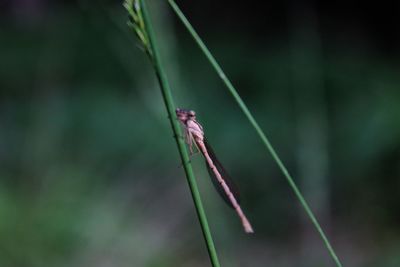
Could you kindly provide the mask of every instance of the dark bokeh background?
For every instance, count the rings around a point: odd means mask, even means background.
[[[88,1],[2,0],[0,7],[0,266],[16,267],[75,266],[210,266],[206,250],[157,83],[150,65],[133,34],[126,27],[127,14],[119,1]],[[355,1],[237,1],[178,1],[178,3],[214,54],[265,131],[312,206],[345,266],[368,267],[400,267],[400,179],[400,26],[399,21],[400,7],[397,1],[380,1],[369,4]],[[164,1],[152,0],[148,3],[177,106],[195,109],[214,148],[241,189],[243,208],[255,227],[256,235],[245,235],[235,214],[219,199],[208,178],[200,155],[193,158],[194,168],[222,266],[334,266],[332,261],[279,170],[236,104],[188,34]]]

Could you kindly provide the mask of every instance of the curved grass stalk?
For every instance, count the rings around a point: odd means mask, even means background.
[[[126,0],[124,5],[128,12],[130,17],[129,25],[132,27],[138,37],[141,41],[143,46],[153,65],[159,83],[163,98],[169,117],[171,125],[176,141],[191,193],[199,220],[206,243],[209,256],[213,267],[220,267],[218,258],[201,199],[200,195],[190,162],[188,153],[184,141],[180,136],[182,136],[179,124],[175,112],[175,107],[168,81],[160,60],[157,43],[154,37],[151,23],[144,0]]]
[[[268,139],[259,125],[237,92],[233,85],[227,77],[218,63],[185,16],[173,0],[167,0],[176,14],[192,36],[197,44],[205,55],[217,73],[228,89],[259,136],[262,142],[271,155],[278,166],[304,209],[320,236],[333,260],[338,267],[342,267],[341,263],[323,230],[308,204],[295,182]]]

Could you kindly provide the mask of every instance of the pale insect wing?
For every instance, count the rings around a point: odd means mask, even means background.
[[[214,152],[211,147],[205,139],[204,138],[204,143],[208,153],[215,166],[227,185],[238,203],[239,205],[240,203],[240,196],[238,188],[217,158]],[[206,160],[206,164],[209,174],[214,185],[220,195],[224,200],[230,207],[234,208],[229,198],[226,194],[225,191],[219,182],[217,178],[207,162]]]

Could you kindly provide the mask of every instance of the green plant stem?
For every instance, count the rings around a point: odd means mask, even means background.
[[[179,125],[175,112],[175,107],[167,78],[163,70],[159,54],[153,32],[151,23],[148,14],[146,5],[144,0],[139,0],[140,2],[146,31],[148,35],[149,47],[151,51],[151,59],[159,82],[163,98],[169,117],[176,141],[187,179],[195,206],[207,247],[212,266],[216,267],[220,266],[211,233],[208,224],[205,212],[202,203],[200,195],[193,172],[186,147],[184,141],[183,141]]]
[[[334,250],[325,234],[312,211],[287,169],[279,157],[266,136],[241,98],[232,84],[223,71],[218,63],[189,22],[182,12],[173,0],[168,0],[171,7],[190,33],[215,70],[226,86],[238,104],[249,121],[256,131],[269,152],[279,167],[290,186],[310,219],[317,230],[329,252],[338,267],[342,267],[342,265]]]

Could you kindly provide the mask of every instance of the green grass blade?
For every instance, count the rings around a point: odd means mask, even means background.
[[[171,7],[190,33],[217,73],[224,83],[256,131],[269,152],[279,167],[290,186],[313,224],[321,237],[328,251],[338,267],[342,267],[342,265],[334,250],[316,218],[290,174],[266,136],[239,95],[234,87],[223,71],[219,64],[196,32],[182,12],[173,0],[168,0]]]
[[[163,98],[170,120],[171,126],[173,130],[182,162],[193,199],[202,230],[203,235],[205,239],[210,259],[213,267],[220,267],[217,254],[202,203],[200,195],[193,172],[190,162],[186,146],[182,138],[180,138],[181,132],[175,112],[175,107],[169,84],[165,73],[161,63],[156,41],[153,32],[145,1],[143,0],[136,0],[140,2],[140,8],[142,12],[141,16],[143,17],[143,25],[139,25],[145,32],[148,38],[148,48],[150,52],[150,58],[153,64],[160,86]]]

